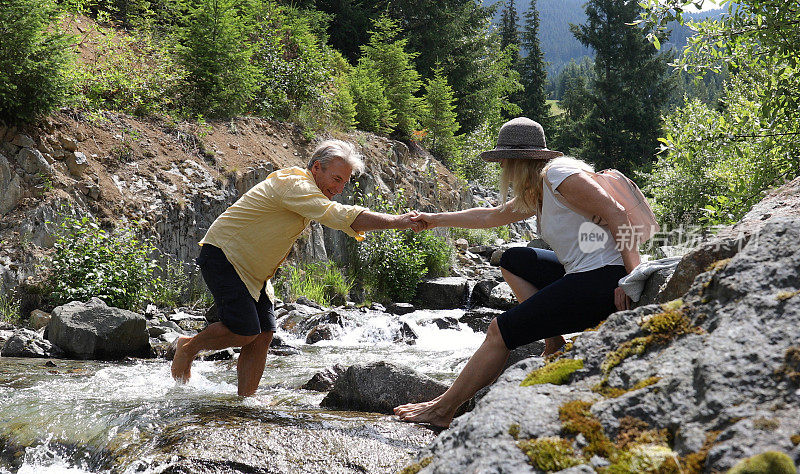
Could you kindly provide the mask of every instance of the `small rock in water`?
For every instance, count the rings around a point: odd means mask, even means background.
[[[379,303],[372,303],[372,304],[370,307],[371,310],[376,311],[382,312],[386,312],[386,308],[381,304]]]
[[[503,313],[503,311],[491,308],[479,307],[470,310],[464,313],[459,320],[460,322],[465,323],[474,331],[479,332],[487,332],[492,319]]]
[[[339,326],[327,323],[329,324],[320,324],[311,329],[306,338],[306,344],[312,344],[324,340],[332,340],[339,334]]]
[[[52,361],[48,361],[44,364],[45,366],[46,367],[57,367],[57,365]]]
[[[0,350],[0,354],[5,357],[29,357],[40,358],[63,357],[64,353],[59,347],[44,339],[37,333],[27,329],[21,328],[16,330],[13,334],[4,344]]]
[[[514,307],[517,303],[516,299],[509,285],[505,282],[497,285],[491,291],[489,299],[489,306],[494,308],[506,310]]]
[[[345,372],[346,368],[340,364],[336,364],[319,372],[318,372],[307,382],[300,388],[302,389],[323,392],[330,391],[338,378]]]
[[[415,311],[414,305],[410,303],[397,302],[393,302],[386,308],[387,312],[397,315],[404,315]]]
[[[409,345],[415,344],[419,336],[416,333],[410,326],[407,322],[403,322],[399,334],[395,338],[393,342],[397,343],[404,342]]]
[[[212,361],[231,360],[234,356],[234,352],[232,348],[221,349],[223,350],[214,351],[204,354],[200,358],[205,361]]]
[[[423,325],[434,324],[440,329],[459,329],[459,319],[452,317],[449,316],[445,317],[439,317],[428,320],[422,322]]]
[[[490,259],[490,264],[493,266],[499,266],[500,262],[500,260],[504,252],[504,249],[497,249],[491,254]]]

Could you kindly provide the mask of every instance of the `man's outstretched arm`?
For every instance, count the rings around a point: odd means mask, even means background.
[[[358,215],[351,225],[351,228],[356,232],[361,232],[386,229],[406,229],[410,228],[418,232],[425,228],[425,223],[411,220],[419,214],[415,211],[400,215],[396,215],[381,213],[365,210]]]

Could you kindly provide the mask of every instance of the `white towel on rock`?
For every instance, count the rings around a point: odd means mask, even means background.
[[[619,285],[634,302],[638,302],[648,279],[654,272],[667,268],[676,267],[682,256],[675,256],[662,259],[643,262],[634,268],[632,272],[619,280]]]

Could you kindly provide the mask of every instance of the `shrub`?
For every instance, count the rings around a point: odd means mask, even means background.
[[[54,0],[10,0],[0,3],[0,119],[10,121],[30,121],[57,108],[68,99],[72,89],[72,82],[68,73],[73,64],[70,52],[70,39],[54,27],[58,17],[58,10]]]
[[[10,291],[6,292],[0,291],[0,322],[5,322],[15,324],[19,324],[21,317],[19,310],[19,302]]]
[[[85,217],[78,219],[66,216],[60,224],[59,235],[54,245],[54,253],[52,259],[52,272],[48,284],[51,290],[52,303],[57,305],[76,300],[84,301],[92,297],[99,297],[108,305],[131,310],[136,309],[159,282],[153,278],[158,263],[150,257],[156,250],[150,241],[137,238],[131,230],[124,230],[116,234],[106,232],[91,218]]]
[[[184,109],[191,116],[202,114],[209,117],[230,117],[245,112],[257,90],[259,78],[258,70],[252,60],[253,46],[247,41],[248,21],[240,11],[241,2],[234,0],[189,0],[187,25],[180,29],[180,43],[177,49],[179,61],[186,71],[184,79]]]
[[[87,35],[95,44],[92,57],[84,58],[77,67],[75,73],[78,90],[78,105],[85,108],[116,110],[140,116],[166,112],[174,108],[179,79],[184,73],[170,54],[156,45],[151,37],[140,31],[135,37],[112,29],[90,24]]]
[[[282,268],[276,280],[276,286],[284,300],[295,300],[302,295],[324,306],[340,305],[344,304],[353,285],[353,281],[345,276],[335,263],[329,261],[304,264],[300,264]]]
[[[493,245],[496,239],[508,240],[510,236],[509,226],[502,226],[492,228],[482,229],[450,228],[450,237],[453,239],[465,238],[471,245]]]
[[[427,276],[439,276],[448,274],[451,266],[454,250],[445,239],[431,232],[414,233],[410,230],[401,230],[391,229],[378,232],[370,232],[361,244],[354,263],[354,274],[359,282],[363,282],[369,298],[382,301],[411,301],[415,295],[417,286]],[[382,211],[397,214],[405,213],[405,200],[400,189],[394,204],[390,204],[383,196],[368,194],[357,199],[362,205],[368,200],[371,208]]]

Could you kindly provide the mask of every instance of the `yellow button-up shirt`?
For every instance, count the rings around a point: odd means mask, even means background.
[[[219,247],[233,266],[254,299],[258,300],[261,289],[266,285],[267,294],[274,302],[274,292],[269,281],[288,254],[293,244],[313,219],[326,226],[343,231],[360,241],[364,239],[363,233],[357,233],[351,227],[352,222],[365,208],[358,206],[345,205],[328,199],[317,186],[310,170],[296,167],[274,171],[264,180],[253,187],[217,218],[199,244],[207,243]]]

